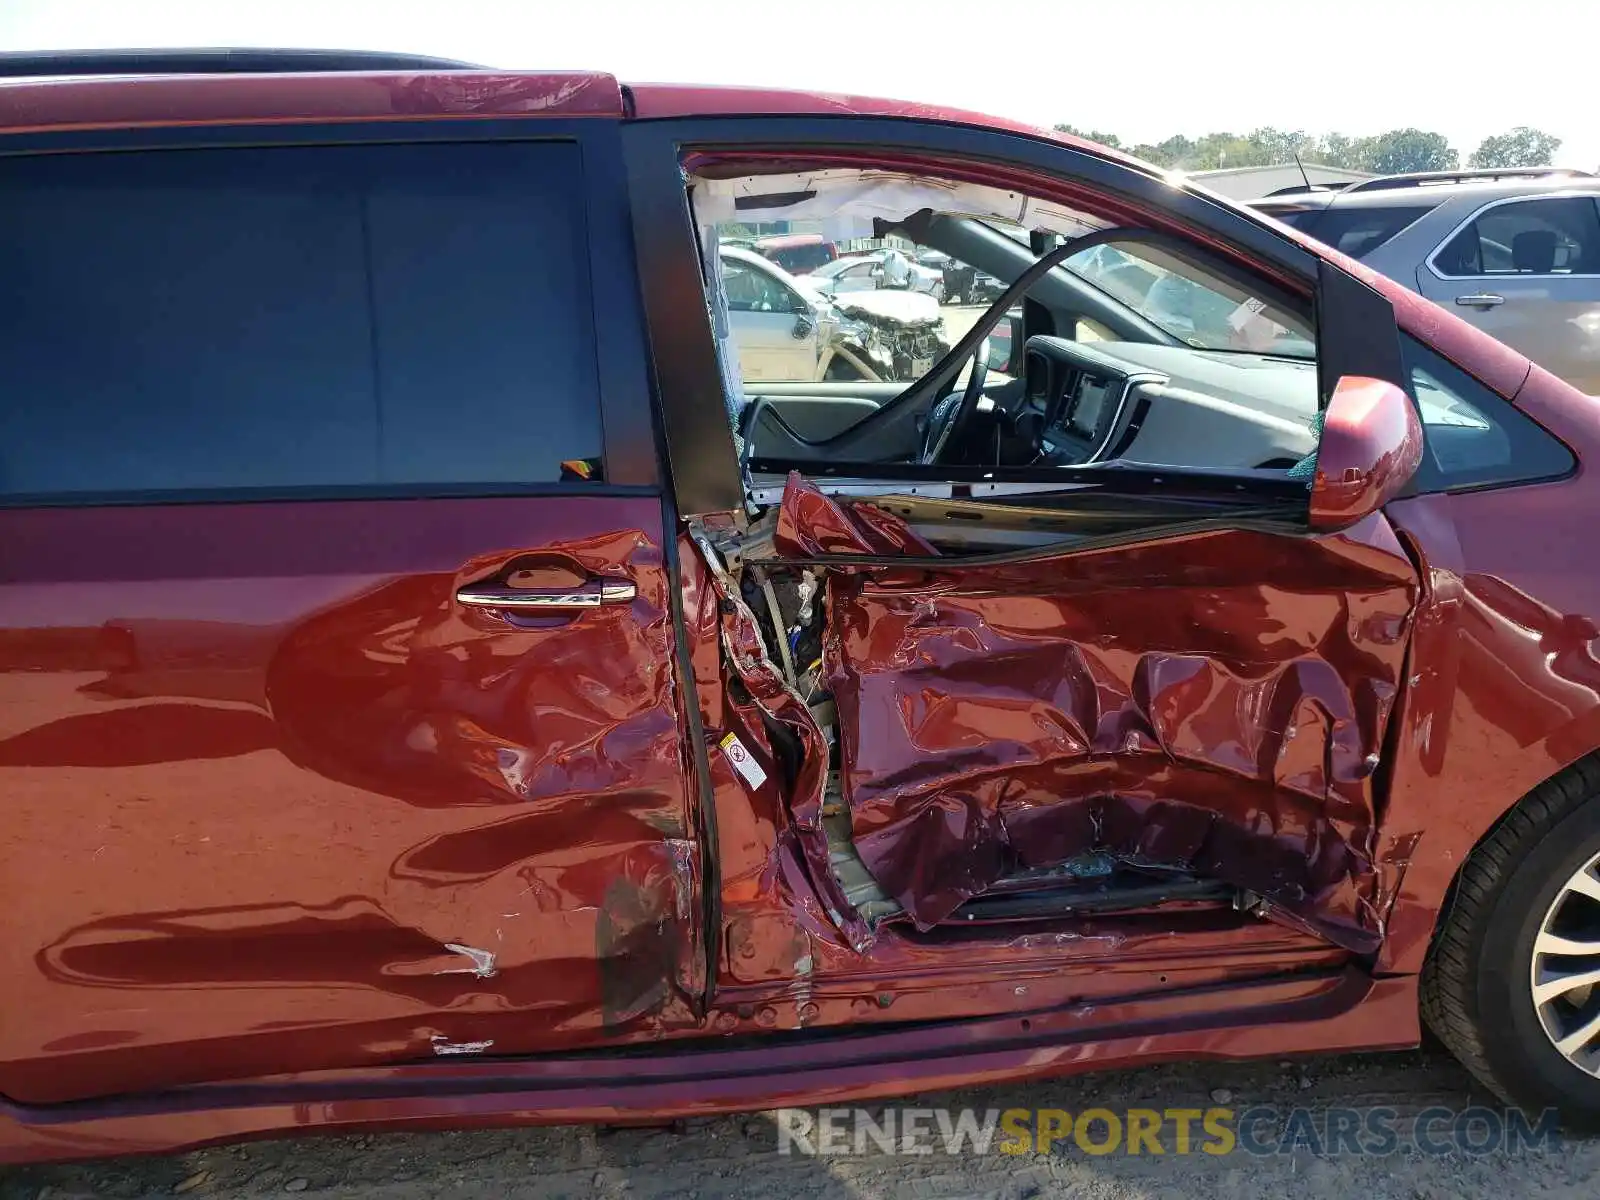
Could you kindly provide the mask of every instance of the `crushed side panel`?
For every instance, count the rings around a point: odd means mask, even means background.
[[[839,710],[844,784],[858,850],[882,886],[926,929],[1012,870],[1053,864],[1092,849],[1214,877],[1262,896],[1273,907],[1350,949],[1371,950],[1380,938],[1372,917],[1375,770],[1399,684],[1418,586],[1412,565],[1381,516],[1336,536],[1308,538],[1228,530],[1162,538],[1136,546],[1047,555],[1025,563],[985,566],[920,562],[914,572],[890,568],[831,569],[825,653],[828,681]],[[870,505],[838,503],[792,479],[779,525],[779,552],[885,554],[916,537]]]

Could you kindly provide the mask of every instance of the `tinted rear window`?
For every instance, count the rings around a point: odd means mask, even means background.
[[[1319,213],[1320,219],[1302,223],[1298,226],[1312,236],[1347,255],[1358,259],[1378,248],[1432,210],[1434,204],[1399,207],[1331,207]]]
[[[186,151],[13,158],[0,163],[0,256],[7,286],[0,301],[0,342],[9,393],[0,414],[0,495],[12,498],[238,490],[293,494],[300,488],[517,485],[556,480],[562,460],[600,455],[598,396],[577,145],[553,142]]]
[[[1281,210],[1263,207],[1261,211],[1284,223],[1306,232],[1323,213],[1323,209],[1301,209]]]
[[[764,251],[765,256],[793,274],[807,273],[832,260],[833,256],[828,246],[821,244],[811,244]]]

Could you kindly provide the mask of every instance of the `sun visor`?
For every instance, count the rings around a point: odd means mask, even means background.
[[[802,221],[820,224],[825,235],[835,240],[874,237],[876,220],[897,222],[921,210],[987,219],[1074,237],[1107,227],[1108,222],[1089,213],[1029,197],[1023,193],[983,185],[895,172],[836,169],[723,179],[692,178],[696,220],[714,224]]]

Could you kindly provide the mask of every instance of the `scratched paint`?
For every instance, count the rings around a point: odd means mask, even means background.
[[[446,943],[444,949],[463,956],[469,961],[467,966],[443,969],[440,974],[471,973],[480,978],[490,978],[496,974],[496,957],[493,952],[454,943]]]
[[[436,1034],[431,1040],[431,1047],[434,1054],[440,1056],[457,1056],[482,1054],[494,1046],[492,1038],[477,1041],[455,1042]]]

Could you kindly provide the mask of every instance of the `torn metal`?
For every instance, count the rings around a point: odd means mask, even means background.
[[[1025,563],[984,564],[944,558],[934,544],[882,507],[834,499],[792,476],[780,510],[765,521],[775,555],[825,566],[826,605],[817,687],[837,706],[838,772],[828,776],[830,720],[818,721],[765,651],[755,610],[740,601],[723,634],[738,641],[737,671],[805,747],[788,793],[795,837],[814,881],[856,933],[904,915],[924,932],[952,920],[1021,919],[1039,905],[1024,896],[1056,888],[1056,914],[1130,906],[1231,902],[1356,951],[1377,946],[1374,775],[1400,679],[1418,590],[1413,566],[1380,516],[1338,536],[1300,539],[1229,529],[1157,537],[1133,546],[1046,552]],[[906,557],[906,566],[831,566],[827,555]],[[724,574],[719,582],[737,600],[738,584]]]

